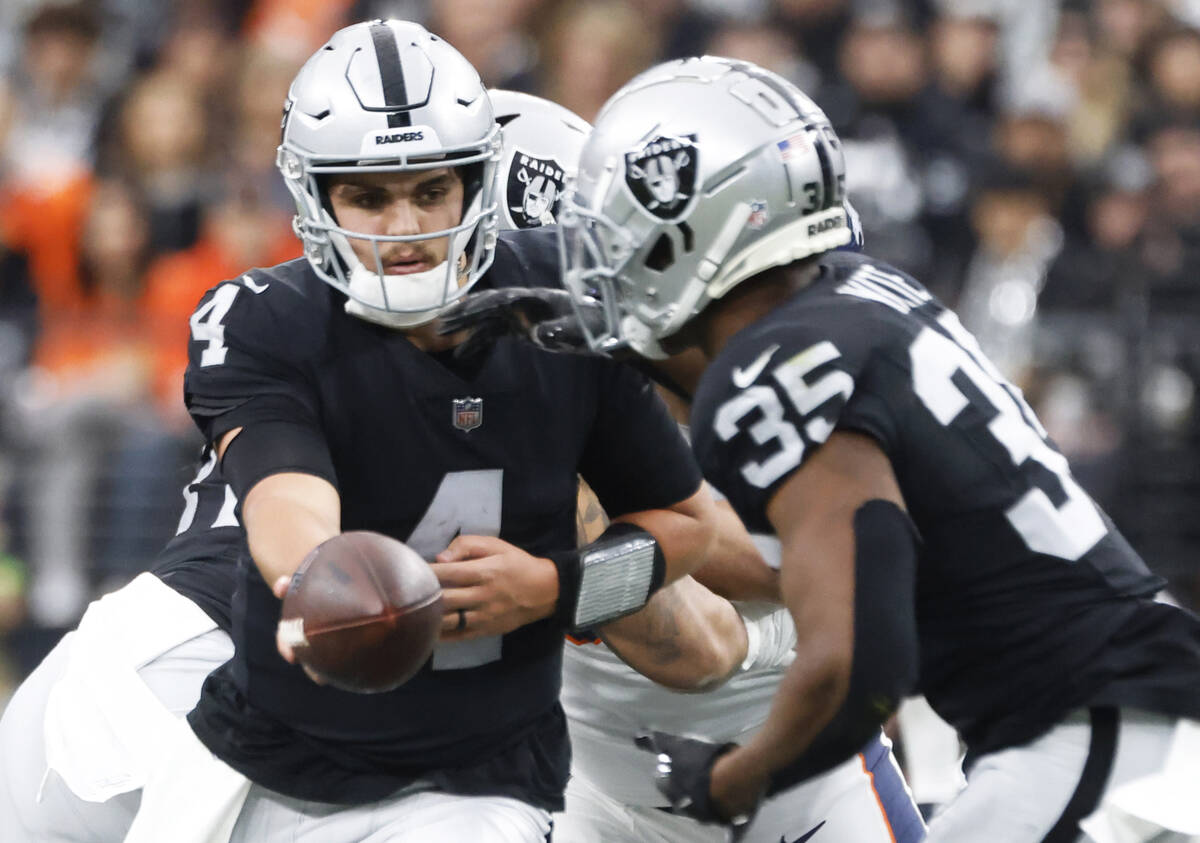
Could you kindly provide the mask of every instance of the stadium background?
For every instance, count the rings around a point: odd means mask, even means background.
[[[851,198],[862,215],[869,251],[915,274],[955,308],[1007,375],[1021,385],[1080,478],[1186,606],[1200,604],[1200,418],[1195,411],[1200,355],[1200,1],[1187,0],[266,0],[5,0],[0,5],[0,703],[91,599],[145,569],[179,518],[199,438],[182,412],[181,389],[188,316],[204,289],[245,269],[299,255],[289,227],[290,201],[272,163],[286,85],[303,60],[338,26],[372,16],[418,19],[463,51],[489,84],[547,96],[591,120],[602,102],[632,75],[659,60],[704,52],[750,59],[788,77],[818,100],[845,143]]]

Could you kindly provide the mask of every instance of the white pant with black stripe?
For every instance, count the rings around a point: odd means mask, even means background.
[[[1057,726],[1031,743],[981,756],[967,772],[967,787],[931,820],[927,841],[934,843],[1148,843],[1200,843],[1200,778],[1197,774],[1195,752],[1187,751],[1182,742],[1200,733],[1200,724],[1129,709],[1101,708],[1074,712]],[[1127,797],[1131,792],[1142,792],[1132,803]],[[1191,800],[1179,796],[1190,791]]]

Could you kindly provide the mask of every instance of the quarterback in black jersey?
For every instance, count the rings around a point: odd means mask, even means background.
[[[499,131],[477,74],[453,48],[414,24],[378,20],[343,29],[303,67],[289,92],[278,164],[296,200],[306,259],[248,272],[209,290],[191,317],[190,361],[185,384],[187,407],[209,442],[174,539],[141,589],[172,593],[139,653],[128,618],[137,596],[119,593],[98,603],[56,654],[43,747],[32,693],[5,719],[1,808],[11,804],[19,833],[31,839],[290,840],[297,833],[327,839],[542,841],[549,836],[551,810],[560,809],[570,757],[558,698],[563,632],[619,619],[701,561],[710,540],[712,504],[685,442],[644,376],[611,361],[553,355],[507,339],[467,357],[454,352],[465,335],[442,336],[432,323],[465,289],[551,283],[558,272],[553,231],[518,232],[497,239],[494,171],[500,154]],[[314,683],[276,639],[280,594],[309,550],[344,530],[373,530],[403,540],[435,564],[447,611],[440,643],[423,671],[395,692],[359,696]],[[212,669],[199,698],[175,700],[166,712],[145,690],[159,691],[140,668],[160,659],[158,621],[182,644],[204,639],[214,646],[186,658]],[[576,551],[575,501],[581,474],[621,526]],[[120,807],[120,816],[89,817],[91,804]],[[116,727],[141,719],[144,735]],[[35,799],[44,778],[50,803]]]
[[[954,316],[904,272],[864,256],[834,251],[850,238],[842,203],[845,173],[839,141],[819,107],[784,79],[748,63],[705,57],[660,65],[633,79],[606,104],[581,155],[579,174],[559,216],[565,277],[576,316],[537,326],[535,336],[578,334],[600,352],[629,348],[651,359],[694,345],[707,360],[691,413],[692,446],[707,480],[725,493],[749,529],[773,532],[782,542],[781,588],[798,630],[797,658],[781,683],[767,725],[744,746],[716,745],[656,732],[641,742],[657,756],[659,785],[679,810],[707,821],[745,823],[763,795],[806,778],[852,754],[906,694],[923,693],[966,743],[968,786],[931,824],[928,839],[940,841],[1073,841],[1124,813],[1157,830],[1185,832],[1196,819],[1192,802],[1163,801],[1185,790],[1187,745],[1200,731],[1200,620],[1185,610],[1154,601],[1162,585],[1081,487],[1017,389],[1002,378]]]

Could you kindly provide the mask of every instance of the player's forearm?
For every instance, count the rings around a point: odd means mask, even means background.
[[[793,663],[784,676],[777,691],[766,723],[750,742],[720,757],[714,765],[711,776],[711,794],[729,816],[750,811],[774,773],[801,756],[836,713],[844,700],[849,686],[849,669],[842,667],[839,659],[815,659],[808,657]]]
[[[658,683],[677,690],[703,692],[719,685],[735,671],[745,658],[747,650],[747,633],[741,618],[732,605],[689,577],[685,577],[657,592],[641,611],[601,626],[599,632],[606,644],[634,669]]]
[[[242,514],[251,554],[265,581],[271,585],[281,576],[291,576],[314,547],[340,533],[340,507],[336,491],[325,481],[311,475],[286,473],[267,477],[252,488],[243,503]]]
[[[662,551],[665,561],[665,585],[693,572],[703,564],[711,554],[715,538],[716,512],[714,503],[707,487],[702,484],[699,490],[689,498],[668,509],[645,510],[618,517],[614,521],[632,523],[645,530],[654,537]]]
[[[727,501],[718,499],[715,503],[715,538],[709,555],[702,566],[693,574],[696,580],[720,596],[730,600],[781,602],[778,571],[769,566],[741,521]]]

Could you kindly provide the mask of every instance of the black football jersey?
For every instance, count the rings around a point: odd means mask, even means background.
[[[686,443],[647,380],[630,368],[605,359],[547,353],[515,339],[503,338],[480,360],[463,365],[450,354],[424,354],[400,333],[345,314],[344,297],[319,279],[303,259],[252,272],[209,290],[194,313],[185,391],[189,410],[210,443],[235,427],[283,421],[314,427],[326,442],[342,509],[342,529],[378,531],[404,541],[430,560],[458,534],[496,535],[538,556],[575,547],[576,473],[583,475],[613,515],[675,504],[696,492],[702,480]],[[234,570],[229,619],[237,655],[209,678],[190,722],[203,743],[234,767],[271,789],[300,798],[349,803],[376,800],[419,778],[462,792],[511,795],[551,808],[559,808],[569,760],[559,694],[563,630],[547,619],[500,637],[440,645],[417,677],[391,693],[360,695],[316,685],[277,655],[274,638],[280,607],[249,556],[236,498],[211,453],[191,486],[181,528],[156,570],[160,577],[202,604],[221,588],[222,572]],[[553,233],[538,230],[503,237],[481,287],[554,283],[558,271]]]
[[[765,509],[772,495],[836,429],[866,433],[888,454],[909,512],[923,539],[916,582],[921,692],[977,753],[1023,742],[1039,734],[1073,707],[1102,704],[1134,705],[1169,714],[1200,716],[1200,624],[1191,614],[1150,600],[1164,582],[1152,573],[1077,482],[1019,391],[1000,376],[956,318],[910,276],[862,255],[837,253],[822,258],[817,280],[732,338],[701,379],[690,422],[693,446],[706,478],[724,493],[752,531],[771,531]]]

